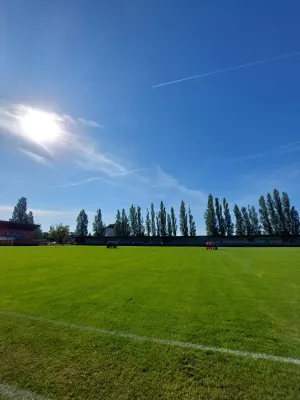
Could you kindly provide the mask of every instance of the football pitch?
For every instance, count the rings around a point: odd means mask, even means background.
[[[199,248],[125,247],[110,250],[103,247],[65,246],[49,247],[0,247],[0,398],[71,399],[300,399],[300,248],[222,248],[218,251],[209,251]]]

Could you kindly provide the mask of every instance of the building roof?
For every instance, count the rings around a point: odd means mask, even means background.
[[[114,228],[115,226],[115,224],[110,224],[105,228]]]
[[[19,222],[6,221],[0,220],[0,228],[5,229],[17,229],[22,230],[33,231],[37,229],[40,225],[35,224],[17,223]]]

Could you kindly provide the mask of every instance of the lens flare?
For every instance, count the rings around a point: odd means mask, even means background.
[[[35,109],[28,109],[25,114],[19,117],[19,119],[24,136],[28,139],[40,144],[53,143],[58,140],[62,133],[60,122],[59,118],[54,114],[39,110]]]

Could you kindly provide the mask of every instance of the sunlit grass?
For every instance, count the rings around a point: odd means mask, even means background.
[[[65,247],[41,248],[2,248],[0,254],[0,277],[1,309],[67,322],[155,338],[185,341],[244,351],[261,352],[273,355],[300,358],[300,249],[236,249],[224,248],[214,252],[196,248],[121,248],[114,250],[98,247]],[[74,398],[83,399],[157,399],[208,398],[212,399],[253,398],[299,398],[300,366],[172,347],[107,336],[11,317],[0,315],[1,340],[0,375],[2,382],[32,390],[40,394],[60,399]]]

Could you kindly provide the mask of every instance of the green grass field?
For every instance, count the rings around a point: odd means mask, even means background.
[[[219,251],[207,251],[201,248],[121,248],[114,250],[98,247],[66,247],[0,248],[0,352],[0,383],[31,391],[46,398],[59,399],[277,399],[300,399],[300,365],[271,360],[249,358],[244,355],[231,355],[218,352],[138,340],[52,323],[45,319],[153,338],[192,343],[248,352],[300,359],[300,248],[224,248]],[[43,318],[34,320],[4,312],[8,311]]]

